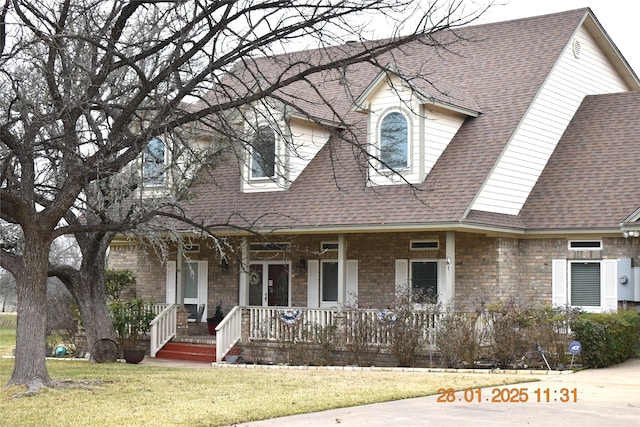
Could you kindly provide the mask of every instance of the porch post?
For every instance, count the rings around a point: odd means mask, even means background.
[[[239,297],[238,301],[240,306],[248,306],[248,294],[247,277],[247,273],[249,270],[249,247],[247,238],[243,238],[240,246],[241,252],[241,264],[239,274]]]
[[[347,300],[346,289],[346,277],[347,271],[346,267],[347,263],[347,257],[346,238],[344,234],[340,234],[338,237],[338,304],[345,304]]]
[[[184,261],[183,258],[183,247],[182,242],[178,242],[178,246],[176,264],[176,278],[175,282],[176,286],[176,298],[175,303],[183,307],[184,305],[184,300],[183,277],[183,273],[182,275]]]
[[[446,271],[447,269],[446,280],[446,299],[445,304],[449,304],[453,305],[455,301],[455,257],[456,253],[455,238],[455,231],[448,231],[446,234],[446,256],[447,264]]]

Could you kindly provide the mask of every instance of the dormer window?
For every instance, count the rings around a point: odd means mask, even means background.
[[[409,164],[408,154],[409,152],[409,130],[408,121],[404,114],[396,110],[385,115],[380,123],[379,133],[380,137],[380,159],[383,169],[403,169],[408,168]]]
[[[251,145],[251,179],[256,179],[271,178],[275,177],[276,145],[276,136],[274,130],[268,126],[261,126],[254,135]]]
[[[144,184],[148,186],[160,186],[165,184],[165,168],[166,164],[165,155],[165,143],[159,138],[155,137],[148,142],[143,155],[143,172]]]

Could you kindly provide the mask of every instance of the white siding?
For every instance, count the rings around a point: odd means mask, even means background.
[[[390,111],[402,111],[409,119],[409,168],[405,170],[397,170],[395,174],[380,173],[377,167],[371,166],[369,175],[372,185],[389,185],[407,182],[415,184],[423,181],[461,126],[465,120],[465,116],[428,106],[421,106],[413,91],[403,84],[397,76],[390,76],[391,84],[386,81],[372,94],[369,100],[369,144],[373,155],[377,157],[379,152],[378,133],[379,124],[384,115]]]
[[[254,180],[250,179],[250,157],[248,152],[247,157],[243,170],[242,191],[246,193],[254,192],[277,191],[286,190],[291,183],[295,181],[308,164],[328,140],[330,135],[328,131],[313,123],[300,120],[291,119],[287,124],[282,114],[277,113],[277,106],[269,105],[268,107],[262,106],[257,108],[257,112],[271,107],[272,112],[262,114],[274,119],[277,123],[270,123],[274,128],[278,127],[280,131],[276,133],[276,177],[272,179],[266,179]]]
[[[292,143],[287,153],[288,163],[288,178],[290,182],[294,182],[309,163],[316,155],[329,139],[330,135],[328,131],[314,124],[297,121],[292,121],[290,124]]]
[[[583,99],[585,95],[621,92],[628,90],[626,85],[610,64],[592,37],[585,29],[581,27],[576,37],[581,45],[581,51],[578,59],[573,55],[572,40],[531,106],[473,205],[472,209],[506,214],[517,215],[524,204],[559,140]]]

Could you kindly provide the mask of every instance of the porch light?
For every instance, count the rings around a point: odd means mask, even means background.
[[[222,258],[220,261],[219,266],[219,272],[221,273],[225,273],[227,272],[229,267],[228,262],[226,258]]]
[[[305,258],[301,257],[302,258],[299,258],[297,265],[297,273],[300,275],[306,273],[307,267],[307,263]]]

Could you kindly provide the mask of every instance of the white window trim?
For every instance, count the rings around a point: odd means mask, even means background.
[[[266,128],[270,129],[274,136],[274,171],[272,176],[261,176],[257,177],[253,176],[253,171],[254,153],[255,147],[251,146],[249,152],[249,160],[248,164],[249,180],[252,182],[258,182],[273,181],[277,180],[278,174],[278,165],[280,142],[279,134],[274,126],[270,124],[266,124],[258,126],[257,130],[254,130],[251,139],[255,138],[256,134],[261,129],[266,127]]]
[[[338,251],[339,243],[338,241],[322,241],[320,245],[320,248],[321,252],[336,252]],[[329,245],[334,246],[336,247],[328,247]]]
[[[579,251],[598,250],[602,250],[603,248],[603,244],[602,240],[598,239],[589,239],[579,240],[573,239],[575,240],[569,240],[568,243],[568,249],[572,251]],[[592,242],[597,243],[600,245],[597,247],[574,247],[573,244],[576,243],[586,243],[588,242]]]
[[[439,239],[418,239],[414,240],[410,240],[410,250],[415,251],[428,251],[439,250],[440,248]],[[414,243],[436,243],[436,246],[431,248],[414,248]]]
[[[167,143],[164,138],[157,136],[149,140],[143,152],[142,159],[142,169],[143,189],[151,190],[164,188],[169,185],[167,172],[168,156]],[[149,145],[154,140],[158,140],[163,148],[163,154],[162,171],[160,175],[154,178],[150,178],[146,176],[146,158]]]
[[[319,278],[319,292],[320,308],[332,308],[337,306],[339,301],[339,295],[337,295],[337,299],[334,301],[324,300],[323,297],[323,264],[330,263],[339,263],[338,259],[324,259],[320,261]]]
[[[436,264],[437,279],[436,286],[436,304],[441,303],[443,298],[443,293],[446,285],[444,276],[441,271],[441,265],[445,260],[434,258],[410,258],[408,261],[408,269],[407,273],[408,277],[408,282],[413,292],[412,264],[415,262],[427,262]]]
[[[567,260],[567,299],[569,307],[575,307],[587,312],[602,312],[604,305],[604,266],[602,260]],[[596,263],[600,265],[600,301],[598,306],[586,306],[574,305],[571,300],[572,290],[571,270],[573,264],[583,264],[585,263]]]
[[[381,126],[383,121],[389,114],[396,113],[401,113],[404,117],[407,123],[407,165],[399,168],[390,169],[380,161],[379,164],[379,173],[383,175],[388,174],[411,172],[413,163],[412,153],[413,145],[412,141],[413,127],[413,122],[410,114],[399,108],[390,108],[382,113],[379,117],[376,126],[376,135],[377,139],[376,144],[377,154],[381,159],[382,155],[382,148],[381,144],[382,140],[381,135]]]
[[[289,251],[291,246],[289,242],[281,242],[265,243],[253,242],[249,244],[249,251],[257,253],[268,252],[284,252]]]

